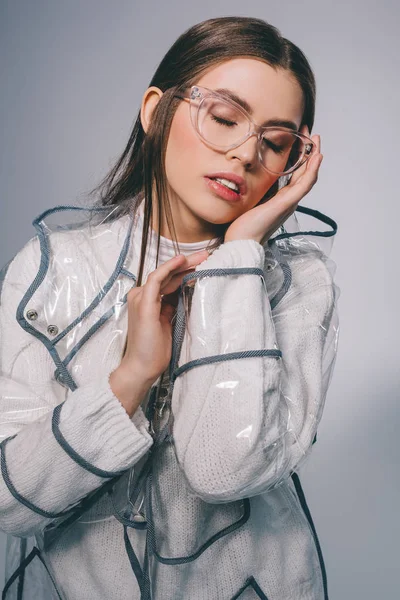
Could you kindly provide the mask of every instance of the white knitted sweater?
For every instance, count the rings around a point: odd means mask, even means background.
[[[190,556],[215,533],[237,521],[243,513],[243,498],[250,498],[251,513],[244,525],[213,543],[194,561],[177,565],[152,562],[152,599],[157,600],[231,600],[251,577],[260,588],[248,586],[239,599],[266,598],[270,600],[320,600],[324,598],[321,568],[313,535],[289,475],[310,448],[320,419],[326,391],[322,377],[325,336],[320,326],[331,315],[334,302],[331,277],[324,263],[313,255],[293,261],[291,290],[273,312],[268,302],[281,284],[278,269],[266,270],[267,258],[263,246],[252,240],[238,240],[223,244],[195,270],[254,266],[264,271],[266,289],[259,276],[244,274],[204,278],[197,302],[193,298],[189,337],[184,340],[179,365],[196,358],[249,349],[281,349],[283,360],[262,356],[199,366],[177,378],[172,399],[173,441],[157,454],[155,465],[155,531],[160,555],[170,557]],[[107,321],[80,350],[69,365],[78,388],[73,392],[54,379],[55,364],[43,343],[16,322],[16,309],[39,269],[41,254],[37,238],[30,241],[9,266],[2,290],[0,314],[0,357],[1,365],[0,440],[12,437],[2,449],[7,472],[0,479],[0,528],[10,535],[7,578],[18,565],[13,549],[20,543],[17,537],[39,536],[53,520],[43,513],[63,513],[105,483],[105,479],[79,465],[56,440],[52,427],[52,412],[62,402],[59,425],[62,436],[78,455],[103,472],[127,472],[144,461],[153,442],[142,407],[130,418],[108,385],[109,374],[119,364],[127,323],[126,305],[120,308],[117,318]],[[44,571],[27,567],[24,598],[79,600],[132,600],[141,598],[138,583],[127,555],[122,524],[113,517],[109,496],[105,496],[79,519],[44,556],[54,586]],[[52,254],[48,273],[25,309],[36,311],[35,329],[47,338],[50,324],[62,331],[92,300],[78,291],[90,294],[110,272],[127,229],[126,216],[106,227],[113,230],[112,243],[95,241],[89,251],[82,236],[73,231],[50,236]],[[115,301],[114,288],[125,293],[132,283],[120,276],[105,299],[58,344],[61,356],[67,355],[73,340],[80,339]],[[132,274],[137,272],[142,223],[140,216],[127,263]],[[140,562],[144,559],[146,531],[129,528],[128,536]],[[160,264],[175,254],[171,240],[162,237]],[[210,244],[208,240],[197,244],[180,244],[181,253],[190,254]],[[154,269],[155,237],[148,252],[147,273]],[[283,484],[275,486],[277,473],[285,473]],[[16,599],[16,582],[6,597]],[[60,267],[64,279],[51,275]],[[280,447],[280,437],[285,430],[289,431]],[[283,396],[292,406],[288,412]],[[227,394],[227,382],[234,386]]]

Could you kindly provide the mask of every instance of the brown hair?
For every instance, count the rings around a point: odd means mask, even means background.
[[[281,35],[277,28],[263,20],[257,18],[229,16],[209,19],[199,23],[186,30],[173,44],[160,63],[149,85],[158,87],[164,92],[155,109],[147,134],[143,130],[139,111],[127,144],[115,165],[102,181],[90,194],[100,193],[100,204],[125,206],[129,210],[129,202],[134,197],[144,198],[144,223],[137,286],[142,283],[145,256],[148,240],[148,229],[152,222],[153,191],[157,199],[158,231],[157,256],[158,260],[163,211],[174,241],[178,245],[167,189],[167,180],[165,170],[165,154],[171,123],[180,100],[175,95],[178,91],[195,84],[202,74],[211,67],[228,60],[240,57],[254,57],[264,61],[274,68],[284,69],[290,72],[303,90],[304,110],[301,125],[307,124],[310,132],[314,123],[316,87],[314,75],[307,59],[299,48]],[[262,200],[272,197],[280,188],[278,179]],[[219,225],[217,245],[223,242],[225,229],[228,225]]]

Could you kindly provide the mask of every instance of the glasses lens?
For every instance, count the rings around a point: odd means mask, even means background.
[[[239,144],[246,138],[251,124],[246,115],[229,102],[214,96],[206,96],[198,107],[197,116],[197,123],[198,131],[205,141],[214,146],[222,149],[232,147]],[[271,172],[282,175],[306,161],[307,151],[307,145],[302,139],[294,133],[279,128],[275,128],[264,132],[261,147],[261,160],[264,166]]]
[[[206,97],[200,105],[198,113],[198,129],[204,140],[215,146],[220,148],[229,147],[237,143],[247,135],[249,127],[249,122],[245,115],[228,102],[214,97]]]
[[[261,146],[261,156],[264,166],[270,171],[277,174],[286,174],[292,167],[300,165],[306,153],[306,144],[300,137],[293,133],[278,129],[272,129],[264,133]]]

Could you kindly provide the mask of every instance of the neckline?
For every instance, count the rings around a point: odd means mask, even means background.
[[[179,248],[182,253],[185,253],[185,251],[190,251],[195,252],[195,251],[204,249],[206,246],[211,245],[219,239],[216,237],[211,239],[207,239],[195,242],[178,242]],[[160,236],[160,248],[163,248],[167,250],[174,250],[174,241],[161,235]],[[144,217],[143,218],[144,206],[144,200],[138,208],[138,225],[140,230],[143,231]],[[154,229],[151,229],[151,242],[156,248],[158,235]],[[150,231],[150,224],[149,229]]]

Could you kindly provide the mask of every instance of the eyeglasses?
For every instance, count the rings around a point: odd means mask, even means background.
[[[315,144],[310,138],[303,134],[282,126],[263,127],[256,124],[242,107],[231,99],[220,93],[201,86],[193,86],[181,94],[174,94],[179,98],[190,101],[190,115],[192,124],[200,138],[208,145],[214,148],[227,151],[239,146],[252,136],[256,135],[258,140],[257,151],[261,164],[265,170],[278,175],[285,175],[291,173],[300,167],[309,159]]]

